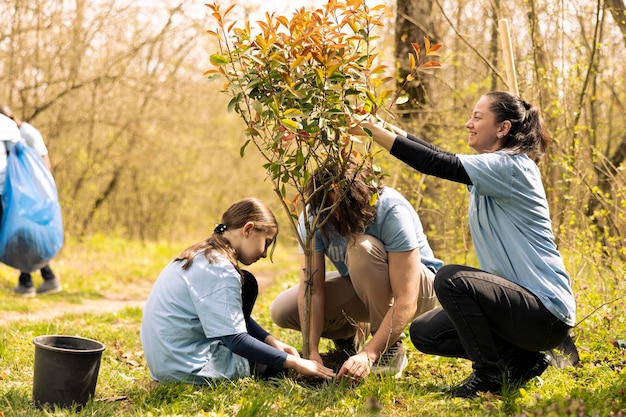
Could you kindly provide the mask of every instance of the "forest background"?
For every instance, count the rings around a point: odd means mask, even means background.
[[[268,202],[285,226],[289,223],[262,167],[263,161],[251,148],[242,159],[238,150],[245,141],[243,124],[236,114],[227,112],[228,95],[222,94],[220,81],[210,83],[202,74],[212,67],[208,57],[218,49],[206,32],[215,25],[202,1],[182,0],[135,2],[116,0],[6,0],[0,4],[0,102],[11,106],[17,116],[39,128],[47,144],[58,189],[68,243],[57,259],[74,259],[81,256],[75,242],[96,240],[113,252],[123,241],[149,245],[159,242],[195,242],[208,236],[226,206],[239,197],[256,196]],[[624,338],[626,279],[626,179],[623,174],[626,155],[626,0],[386,0],[394,15],[379,31],[381,59],[401,84],[408,71],[411,42],[422,43],[424,37],[443,44],[440,71],[423,75],[408,86],[409,102],[395,108],[398,125],[451,152],[468,152],[465,123],[479,95],[494,89],[508,90],[498,31],[498,20],[505,17],[509,22],[521,97],[541,108],[553,138],[552,149],[540,165],[551,210],[554,232],[572,278],[578,302],[580,326],[575,329],[577,339],[596,332],[605,344]],[[401,191],[418,209],[435,254],[446,262],[476,263],[466,221],[467,191],[463,186],[424,176],[382,153],[374,159],[386,174],[384,183]],[[262,19],[263,7],[288,15],[292,8],[320,4],[319,0],[268,2],[240,1],[232,13],[239,13],[241,21]],[[120,259],[116,251],[111,262],[128,271],[160,269],[145,259]],[[283,251],[296,253],[296,241],[288,227],[282,228],[279,245]]]
[[[192,242],[205,238],[229,203],[241,197],[256,196],[268,202],[279,216],[285,216],[257,154],[250,152],[242,159],[238,150],[244,142],[243,122],[227,108],[227,98],[219,81],[209,82],[202,74],[211,67],[209,55],[218,49],[206,32],[216,26],[203,3],[190,0],[165,0],[153,2],[100,1],[9,0],[0,4],[3,21],[0,25],[0,101],[11,106],[17,116],[39,128],[47,142],[62,209],[66,236],[79,239],[96,234],[148,241],[162,240]],[[394,15],[378,30],[380,58],[401,84],[408,71],[411,42],[422,43],[424,37],[444,45],[440,70],[420,77],[405,88],[411,100],[395,108],[398,125],[451,152],[468,152],[465,122],[478,97],[489,90],[508,89],[498,30],[498,19],[505,18],[509,22],[521,97],[541,107],[554,143],[541,166],[559,248],[568,253],[568,270],[579,289],[622,289],[626,267],[626,180],[623,173],[626,156],[626,10],[625,0],[524,0],[504,2],[500,0],[386,0]],[[386,174],[385,184],[399,189],[417,208],[436,254],[447,262],[472,262],[472,246],[466,224],[467,191],[459,185],[424,176],[383,154],[375,158]],[[242,2],[231,12],[254,23],[267,10],[289,15],[290,8],[314,6],[320,0],[297,2],[276,2],[263,6],[254,1]],[[283,246],[297,245],[288,227],[281,237]],[[611,300],[593,300],[591,311]],[[589,276],[602,276],[601,282],[585,280]]]
[[[78,238],[98,234],[143,240],[197,241],[208,234],[226,206],[235,199],[253,195],[268,201],[279,215],[284,214],[255,152],[240,158],[239,149],[244,142],[243,123],[226,108],[228,97],[220,92],[222,86],[203,77],[216,46],[205,31],[215,26],[204,5],[190,0],[164,0],[159,2],[10,0],[0,4],[3,21],[0,27],[0,101],[10,105],[17,116],[39,128],[47,142],[62,207],[66,236]],[[422,42],[424,37],[444,44],[441,71],[420,77],[406,88],[412,100],[396,108],[399,125],[452,152],[467,152],[465,122],[478,96],[493,89],[507,89],[498,31],[498,18],[509,20],[521,97],[541,107],[553,140],[551,151],[541,165],[559,247],[570,255],[568,269],[580,287],[624,286],[626,219],[624,164],[626,156],[626,21],[624,0],[568,1],[533,0],[502,2],[498,0],[399,0],[387,4],[396,14],[380,30],[379,48],[382,63],[396,71],[400,83],[408,71],[411,42]],[[387,174],[386,184],[400,190],[418,209],[434,250],[444,261],[471,262],[472,250],[466,223],[466,189],[424,176],[381,154],[376,160]],[[245,21],[263,17],[261,6],[250,0],[234,10]],[[273,5],[283,13],[291,7],[312,6],[315,2],[278,2]],[[603,282],[588,282],[584,278],[599,270]],[[280,237],[285,245],[296,245],[290,231]]]
[[[189,0],[138,3],[110,0],[65,2],[10,0],[0,5],[4,18],[0,28],[0,101],[10,105],[18,116],[40,129],[48,145],[63,211],[66,234],[79,237],[95,233],[114,234],[143,240],[188,238],[209,230],[227,204],[237,198],[256,194],[272,203],[275,198],[257,155],[238,156],[244,137],[242,122],[225,108],[228,97],[220,93],[220,82],[208,82],[201,74],[211,67],[208,56],[217,49],[205,31],[214,27],[206,6]],[[406,74],[411,41],[421,43],[424,37],[444,44],[441,72],[425,75],[407,88],[413,100],[397,108],[401,126],[452,152],[467,152],[465,122],[480,93],[507,88],[497,29],[498,18],[509,19],[521,97],[540,106],[553,137],[552,151],[542,166],[558,242],[578,251],[601,247],[600,255],[624,260],[625,210],[623,164],[626,154],[625,84],[626,22],[624,0],[568,1],[430,0],[400,0],[388,4],[396,13],[380,31],[380,50],[383,63]],[[466,194],[462,187],[426,177],[382,156],[378,159],[388,175],[387,185],[399,188],[414,202],[428,228],[432,243],[439,253],[471,251],[464,226]],[[262,18],[262,8],[252,1],[237,8],[242,20]],[[316,2],[277,2],[275,8],[310,6]]]
[[[243,160],[238,153],[244,139],[242,122],[225,108],[228,97],[220,93],[220,82],[208,82],[201,74],[211,67],[208,56],[217,49],[205,31],[214,27],[206,6],[189,0],[138,3],[109,0],[68,2],[9,0],[0,5],[4,18],[0,30],[0,101],[10,105],[18,116],[40,129],[48,145],[68,235],[80,237],[95,233],[113,234],[143,240],[188,238],[208,231],[226,205],[236,198],[255,195],[277,205],[258,158],[252,151]],[[626,22],[624,0],[568,1],[430,0],[389,2],[396,14],[379,32],[382,61],[392,70],[406,71],[411,42],[423,42],[423,37],[444,44],[441,70],[418,80],[407,88],[413,100],[397,108],[401,126],[452,152],[467,152],[465,122],[480,93],[507,88],[497,29],[498,18],[509,19],[521,97],[540,106],[553,137],[553,147],[542,167],[559,244],[578,251],[602,247],[598,253],[616,260],[624,259],[625,212],[623,164],[626,154],[626,62]],[[437,253],[470,252],[465,224],[466,193],[463,187],[428,178],[382,156],[378,159],[388,175],[387,184],[402,190],[420,212]],[[262,18],[260,5],[240,3],[241,20]],[[277,2],[275,8],[309,6],[316,2]]]

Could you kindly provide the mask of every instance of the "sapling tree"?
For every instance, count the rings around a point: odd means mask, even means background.
[[[394,79],[387,74],[386,66],[378,63],[375,45],[375,30],[381,27],[390,14],[384,5],[368,7],[363,0],[329,1],[326,5],[315,10],[297,9],[290,18],[268,13],[252,28],[249,20],[240,25],[228,19],[234,5],[223,10],[217,2],[207,4],[217,25],[216,29],[207,32],[218,40],[218,51],[209,57],[215,67],[204,74],[211,79],[216,78],[226,80],[222,90],[232,97],[227,108],[238,113],[245,123],[246,139],[239,150],[242,157],[249,146],[255,147],[264,159],[264,167],[284,208],[289,214],[291,224],[305,257],[304,275],[303,356],[308,358],[311,311],[312,264],[315,232],[322,228],[349,185],[343,174],[325,176],[324,183],[312,184],[313,194],[306,195],[305,190],[312,179],[311,173],[328,163],[345,166],[349,155],[356,155],[363,166],[372,162],[371,141],[362,143],[348,133],[358,113],[376,113],[381,106],[397,100],[398,95],[385,88],[386,83]],[[334,204],[315,212],[305,210],[303,238],[298,232],[299,212],[306,208],[312,196],[319,193],[322,201],[329,201],[332,192]],[[412,67],[417,71],[434,65],[428,62],[420,62],[419,47],[411,57]],[[375,204],[377,196],[370,203]]]

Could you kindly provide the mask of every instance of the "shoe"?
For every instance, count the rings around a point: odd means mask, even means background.
[[[13,290],[16,295],[20,295],[26,297],[34,297],[35,295],[35,289],[32,285],[28,287],[21,284],[19,284],[13,288]]]
[[[526,365],[521,365],[519,364],[510,368],[510,379],[511,383],[517,386],[523,386],[532,379],[541,375],[547,368],[550,364],[551,358],[549,355],[538,352],[535,352],[533,360],[529,360]]]
[[[343,339],[332,339],[335,346],[335,350],[343,353],[349,357],[354,355],[358,352],[356,350],[354,337]]]
[[[485,375],[481,376],[475,371],[458,386],[450,391],[451,396],[459,398],[474,398],[481,392],[490,392],[493,394],[500,395],[502,388],[502,384],[500,376],[494,375]]]
[[[408,360],[405,349],[401,341],[397,341],[384,352],[372,365],[371,372],[387,376],[392,376],[395,378],[399,378],[402,374],[403,370],[408,366]]]
[[[553,367],[562,369],[571,366],[577,366],[580,360],[578,351],[572,338],[569,333],[564,340],[556,347],[546,352],[550,357],[550,363]]]
[[[57,293],[63,290],[57,278],[55,278],[51,280],[46,280],[37,288],[36,293],[39,295],[44,295]]]

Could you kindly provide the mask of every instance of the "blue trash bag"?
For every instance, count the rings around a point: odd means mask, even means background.
[[[30,272],[37,270],[44,266],[56,255],[63,245],[64,239],[60,205],[58,199],[57,189],[53,178],[40,155],[21,140],[12,149],[7,159],[7,169],[6,180],[2,196],[3,214],[0,231],[0,261],[21,271]]]

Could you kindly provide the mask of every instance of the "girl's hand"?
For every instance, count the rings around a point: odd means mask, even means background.
[[[293,347],[271,336],[268,336],[268,337],[265,341],[267,344],[279,350],[287,353],[287,354],[295,356],[299,358],[300,356],[296,348]]]
[[[317,377],[328,380],[336,376],[335,372],[331,369],[315,361],[309,360],[302,358],[288,357],[286,362],[286,366],[294,369],[297,373],[301,375]]]

